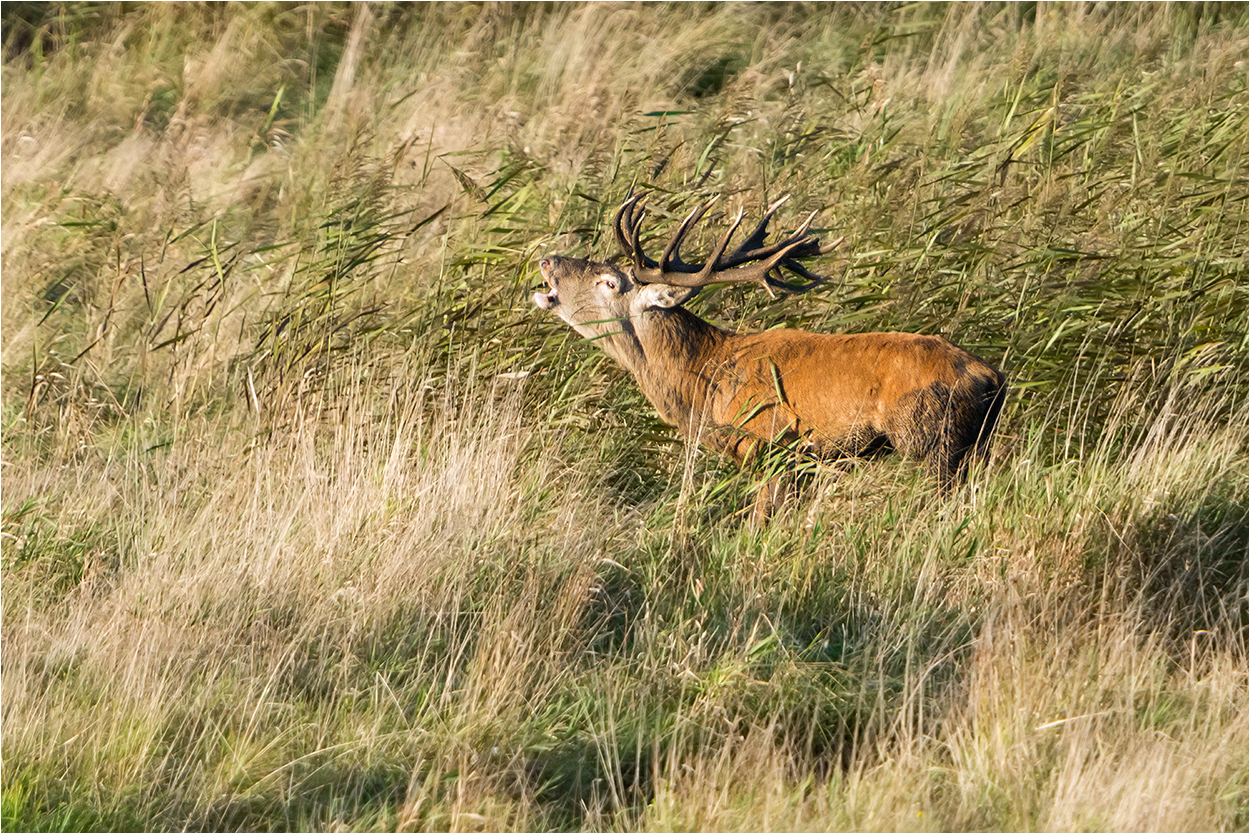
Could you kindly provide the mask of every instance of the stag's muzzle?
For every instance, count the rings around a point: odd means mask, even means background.
[[[552,259],[544,258],[539,261],[540,272],[549,289],[547,293],[535,292],[532,297],[533,302],[542,309],[550,309],[558,303],[558,288],[554,277],[551,272],[553,265]]]

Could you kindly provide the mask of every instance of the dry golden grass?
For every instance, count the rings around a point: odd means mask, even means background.
[[[4,9],[0,287],[3,400],[2,818],[5,829],[1244,830],[1247,825],[1247,118],[1245,6],[487,5],[93,6]],[[828,291],[779,302],[735,290],[700,297],[698,312],[728,326],[939,332],[1008,369],[1013,387],[991,461],[952,499],[932,496],[911,464],[888,460],[817,474],[764,533],[740,524],[755,479],[674,441],[631,383],[597,351],[528,307],[537,252],[608,255],[603,221],[633,183],[652,190],[657,229],[711,191],[747,205],[792,192],[792,218],[819,207],[822,227],[847,237]]]

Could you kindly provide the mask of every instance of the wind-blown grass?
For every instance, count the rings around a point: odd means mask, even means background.
[[[466,6],[69,6],[4,11],[3,180],[3,658],[3,823],[6,829],[1244,829],[1247,824],[1247,169],[1246,14],[1244,6]],[[699,198],[724,193],[703,244],[727,212],[791,194],[781,225],[818,208],[821,234],[846,240],[824,263],[828,289],[784,300],[738,288],[700,295],[696,310],[728,327],[939,332],[1007,370],[1012,386],[990,460],[949,500],[933,494],[911,463],[889,459],[815,473],[763,532],[741,523],[758,478],[681,444],[606,356],[528,304],[539,252],[608,256],[607,220],[629,188],[648,189],[652,247]]]

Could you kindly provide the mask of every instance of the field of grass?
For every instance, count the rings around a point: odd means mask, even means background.
[[[3,11],[2,198],[2,798],[3,829],[431,830],[1245,830],[1250,823],[1248,657],[1248,24],[1245,4],[180,5],[6,3]],[[815,268],[834,277],[824,289],[789,299],[738,286],[700,295],[692,308],[725,327],[940,333],[1006,370],[1012,384],[990,458],[953,497],[936,496],[914,464],[889,458],[814,476],[762,532],[743,520],[761,476],[683,445],[606,355],[529,302],[541,253],[604,257],[615,250],[606,223],[631,187],[648,188],[655,240],[701,198],[724,194],[712,223],[790,193],[779,228],[817,209],[819,233],[846,241]]]

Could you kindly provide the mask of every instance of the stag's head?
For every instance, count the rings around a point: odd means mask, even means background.
[[[648,310],[675,306],[685,299],[686,292],[664,284],[642,284],[633,278],[632,271],[614,264],[557,256],[546,256],[539,261],[539,268],[548,290],[534,293],[533,300],[538,307],[552,311],[584,337],[594,338],[621,331],[623,325],[643,316]]]
[[[684,263],[679,252],[683,240],[715,202],[715,197],[694,208],[678,227],[657,262],[643,253],[640,241],[641,225],[645,210],[641,194],[629,197],[614,216],[614,232],[628,263],[618,264],[551,256],[543,257],[538,264],[548,290],[532,295],[536,306],[553,311],[582,335],[591,338],[632,331],[651,314],[669,312],[710,284],[757,283],[771,290],[789,293],[805,292],[825,280],[807,271],[797,259],[827,253],[838,241],[821,247],[817,238],[807,233],[815,211],[789,237],[766,246],[767,225],[786,197],[770,206],[753,232],[731,252],[726,251],[743,218],[741,210],[706,261],[698,264]],[[782,280],[782,267],[807,280],[806,284],[794,285]]]

